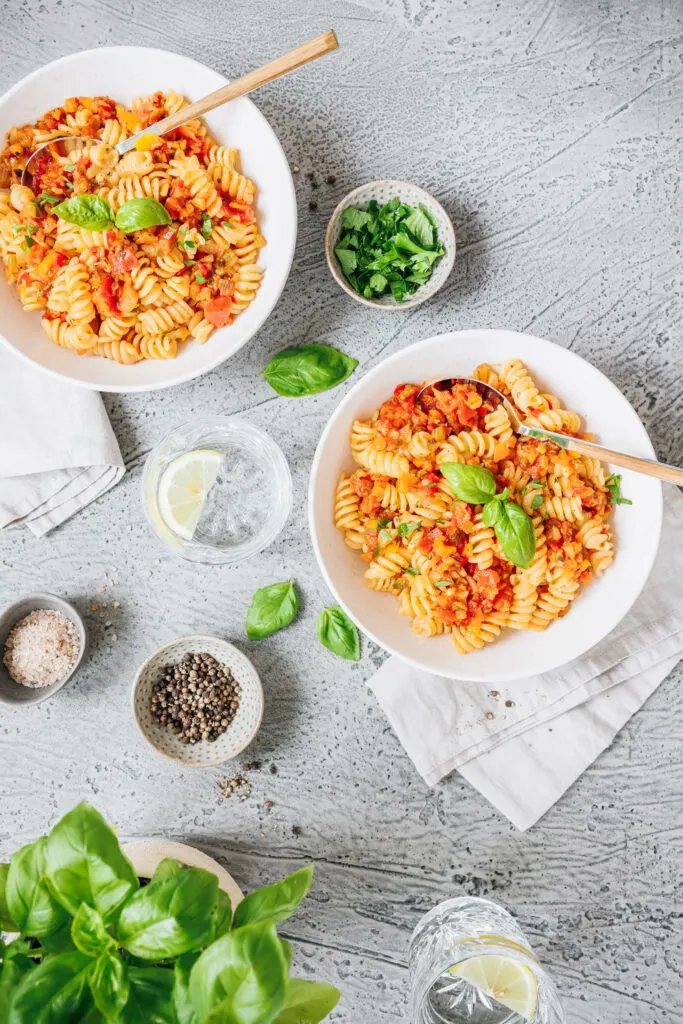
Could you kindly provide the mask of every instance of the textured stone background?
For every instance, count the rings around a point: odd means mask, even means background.
[[[152,4],[138,0],[3,0],[0,40],[0,88],[62,54],[97,45],[139,43],[180,50],[234,77],[333,25],[341,38],[340,53],[259,92],[258,103],[278,133],[297,175],[300,227],[295,263],[284,296],[261,334],[219,371],[191,385],[153,395],[106,400],[130,471],[117,489],[43,542],[22,531],[0,535],[0,602],[37,587],[68,595],[86,613],[94,646],[87,667],[59,699],[23,715],[1,712],[0,854],[43,831],[79,799],[91,799],[129,835],[163,834],[190,839],[222,858],[247,890],[309,860],[317,863],[317,883],[304,911],[286,926],[301,971],[339,983],[344,999],[334,1018],[349,1024],[405,1020],[406,958],[409,933],[425,909],[453,893],[490,893],[516,913],[561,988],[571,1021],[591,1024],[674,1021],[683,1011],[681,929],[683,824],[681,670],[673,674],[606,752],[538,826],[521,836],[455,775],[430,793],[418,778],[363,683],[384,655],[366,642],[361,665],[344,664],[310,642],[315,615],[330,598],[314,563],[303,516],[307,474],[314,446],[339,392],[291,403],[274,396],[257,372],[286,343],[324,339],[358,356],[364,369],[411,341],[448,329],[492,325],[530,331],[574,348],[604,370],[632,400],[650,430],[660,457],[680,461],[683,453],[681,212],[682,8],[675,0],[357,0],[244,0],[240,5],[203,0]],[[296,509],[279,541],[252,563],[232,570],[191,567],[162,550],[143,523],[138,491],[144,455],[167,430],[195,412],[241,413],[277,431],[295,475]],[[278,775],[254,775],[254,796],[244,803],[220,800],[216,785],[226,771],[183,772],[157,758],[133,730],[128,693],[137,664],[160,642],[195,629],[233,638],[254,660],[266,685],[266,716],[250,755],[278,765]],[[347,299],[328,275],[323,256],[323,230],[334,204],[351,186],[386,175],[417,181],[441,198],[453,217],[460,244],[455,272],[436,300],[398,317],[375,315]],[[255,587],[296,573],[306,602],[297,627],[251,647],[241,633],[245,606]],[[338,179],[317,189],[314,213],[305,170]],[[100,618],[90,604],[119,601]]]

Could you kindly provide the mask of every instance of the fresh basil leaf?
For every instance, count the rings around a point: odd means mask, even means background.
[[[190,972],[190,997],[201,1021],[219,1024],[271,1024],[284,1005],[287,991],[288,962],[274,925],[268,921],[237,928],[210,945],[201,955]]]
[[[259,589],[254,593],[246,618],[246,632],[249,640],[260,640],[270,636],[291,623],[299,611],[299,599],[294,582],[275,583]]]
[[[213,226],[212,218],[207,213],[202,213],[201,220],[201,233],[205,240],[209,240],[212,234]]]
[[[342,248],[340,245],[335,248],[335,254],[341,266],[343,273],[347,276],[355,271],[357,266],[357,256],[354,250]]]
[[[8,1020],[10,1024],[80,1024],[93,1008],[93,1000],[89,985],[89,980],[94,960],[79,951],[75,951],[48,958],[31,970],[25,973],[14,995]]]
[[[294,913],[310,889],[313,876],[313,866],[308,866],[297,871],[281,881],[261,888],[246,896],[235,910],[233,927],[238,928],[244,925],[264,921],[271,921],[276,924],[286,919]]]
[[[162,203],[153,198],[146,197],[132,199],[123,203],[116,214],[115,223],[117,228],[127,233],[160,225],[167,225],[172,223],[172,218]]]
[[[210,940],[212,928],[211,912],[215,902],[218,885],[216,875],[199,868],[189,868],[185,871],[164,880],[153,882],[134,894],[123,907],[117,924],[117,935],[120,946],[142,960],[161,960],[199,949]]]
[[[62,202],[53,208],[53,212],[58,218],[90,231],[105,231],[114,225],[114,214],[108,202],[100,196],[94,195],[76,195]]]
[[[332,388],[340,384],[348,378],[358,364],[358,361],[329,346],[313,343],[285,349],[272,359],[262,373],[273,389],[285,397],[302,397],[318,393]]]
[[[358,630],[355,625],[338,605],[324,609],[317,620],[317,633],[319,641],[331,652],[347,660],[360,661],[360,643]]]
[[[490,500],[496,493],[496,482],[493,473],[484,467],[449,462],[441,463],[440,469],[455,497],[470,504],[483,504]]]
[[[139,886],[138,877],[131,863],[121,850],[116,835],[96,810],[83,802],[62,818],[47,838],[46,855],[46,876],[51,892],[71,915],[75,916],[83,902],[99,911],[106,926],[114,922],[123,904]]]
[[[434,241],[434,229],[432,224],[423,211],[423,208],[413,208],[408,216],[403,222],[403,226],[417,241],[422,246],[426,248],[431,248]]]
[[[120,1021],[119,1015],[127,1004],[130,994],[130,987],[129,968],[115,951],[106,951],[101,953],[93,965],[89,980],[89,984],[96,1007],[102,1014],[107,1021]]]
[[[318,1024],[328,1016],[337,1004],[341,995],[338,989],[326,984],[294,978],[289,981],[288,991],[285,1006],[276,1019],[274,1024]]]
[[[10,865],[4,863],[0,865],[0,931],[20,931],[19,927],[12,917],[7,904],[6,892],[7,880]]]
[[[33,843],[23,847],[12,858],[7,878],[6,897],[9,913],[16,923],[20,932],[25,935],[40,937],[57,932],[66,921],[68,916],[65,910],[50,891],[46,875],[46,838],[42,837]]]
[[[145,968],[132,967],[128,969],[130,989],[128,1000],[116,1020],[116,1024],[178,1024],[173,1004],[173,994],[174,972],[166,968],[150,967]]]
[[[342,214],[341,224],[343,229],[356,231],[366,226],[372,221],[372,217],[371,213],[352,207],[347,207]]]
[[[616,505],[621,504],[628,505],[632,505],[633,503],[630,499],[624,498],[621,493],[621,485],[622,475],[612,474],[606,479],[606,485],[610,493],[610,499],[611,503]]]
[[[74,951],[76,948],[71,933],[71,917],[67,919],[61,928],[55,932],[41,937],[42,946],[50,953],[61,953]]]
[[[229,931],[232,925],[232,920],[233,916],[232,905],[229,896],[219,888],[211,914],[212,921],[211,938],[211,942],[221,937]]]
[[[502,517],[503,513],[502,503],[495,496],[485,504],[482,511],[482,518],[483,524],[487,527],[493,527],[498,520]]]
[[[10,1008],[16,992],[25,976],[35,968],[34,962],[21,951],[24,943],[14,942],[9,944],[3,953],[3,961],[0,967],[0,1023],[8,1024]]]
[[[168,857],[161,860],[150,880],[152,882],[163,881],[174,876],[187,869],[185,864],[174,858]]]
[[[499,504],[501,509],[501,516],[494,522],[493,527],[505,557],[513,564],[521,568],[527,568],[532,562],[536,549],[536,535],[533,521],[523,508],[514,502],[507,501]]]
[[[187,953],[182,955],[175,961],[174,970],[173,1003],[178,1024],[201,1024],[191,998],[189,986],[191,970],[200,955],[196,953]]]
[[[101,915],[87,904],[83,902],[71,924],[71,936],[77,949],[91,957],[98,957],[102,952],[116,948],[116,942],[107,931],[103,921]]]

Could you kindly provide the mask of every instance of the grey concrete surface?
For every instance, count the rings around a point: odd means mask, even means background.
[[[522,836],[455,775],[430,793],[417,776],[364,684],[385,655],[367,642],[360,665],[338,661],[311,640],[315,616],[330,598],[313,559],[304,514],[308,470],[317,439],[341,392],[293,402],[276,397],[258,372],[284,344],[324,339],[359,357],[362,371],[412,341],[447,329],[492,326],[527,330],[573,348],[607,373],[637,407],[663,459],[680,462],[683,455],[681,201],[683,11],[677,0],[244,0],[240,3],[85,0],[2,0],[0,88],[55,57],[90,46],[133,43],[177,49],[234,77],[333,25],[342,44],[339,54],[260,91],[257,100],[296,166],[300,227],[294,267],[280,304],[256,339],[219,370],[195,383],[158,394],[106,399],[130,471],[118,488],[42,542],[16,531],[0,535],[0,601],[46,588],[71,598],[86,615],[94,644],[87,666],[58,699],[22,714],[1,712],[0,854],[41,833],[80,798],[92,800],[128,835],[160,834],[191,840],[221,858],[246,890],[309,860],[317,864],[317,882],[304,910],[286,926],[300,972],[338,983],[344,998],[333,1019],[348,1024],[406,1021],[407,938],[421,914],[442,898],[459,893],[490,893],[518,915],[561,990],[570,1021],[591,1024],[674,1021],[682,1014],[683,672],[676,671],[541,824]],[[295,508],[283,535],[263,556],[231,570],[183,564],[160,547],[143,522],[138,491],[144,455],[165,432],[190,415],[239,412],[278,435],[294,473]],[[223,801],[216,787],[228,770],[182,771],[158,758],[134,732],[128,694],[136,667],[161,641],[197,629],[235,639],[256,663],[265,684],[264,726],[248,755],[265,763],[248,801]],[[414,311],[388,318],[351,302],[328,275],[323,252],[324,225],[337,199],[358,183],[387,176],[417,181],[442,199],[454,219],[459,242],[457,266],[442,293]],[[246,642],[241,623],[254,588],[295,574],[304,596],[298,625],[256,646]],[[314,193],[304,174],[315,167],[321,185]]]

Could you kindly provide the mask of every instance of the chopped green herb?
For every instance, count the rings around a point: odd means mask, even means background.
[[[450,581],[446,580],[441,580],[437,581],[433,581],[435,582],[435,586],[439,588],[443,588],[447,587],[451,585]]]
[[[55,205],[60,203],[61,201],[60,197],[53,196],[44,192],[38,197],[37,202],[42,209],[46,203],[50,205]]]
[[[544,485],[542,481],[538,479],[534,479],[529,482],[528,487],[538,488],[542,488]]]
[[[384,529],[379,529],[378,535],[381,539],[387,543],[391,542],[393,538],[388,530]]]
[[[195,280],[201,285],[207,284],[207,278],[204,277],[199,271],[195,271]]]
[[[618,504],[633,505],[632,501],[622,496],[621,491],[621,485],[622,475],[612,474],[606,479],[606,485],[610,493],[610,497],[611,503],[616,505]]]
[[[537,510],[543,505],[544,501],[543,495],[537,494],[532,498],[531,506],[532,510]]]
[[[184,265],[188,267],[195,265],[197,261],[192,259],[190,259],[184,261]]]
[[[227,220],[222,222],[222,226],[226,228],[231,229],[232,225],[231,221]]]
[[[75,171],[76,167],[73,163],[67,163],[63,165],[63,167],[67,172],[71,172]]]
[[[391,518],[385,517],[381,517],[378,521],[378,527],[383,528],[389,526],[392,522]]]
[[[340,238],[334,250],[344,275],[357,292],[370,299],[391,293],[398,302],[411,295],[431,277],[434,263],[445,252],[437,237],[435,221],[424,206],[412,207],[395,198],[380,207],[376,200],[371,200],[366,211],[349,206],[342,214]]]
[[[419,571],[415,568],[409,567],[405,569],[406,573],[412,576],[416,576],[419,575]]]
[[[380,553],[380,549],[379,545],[376,545],[374,549],[373,548],[372,557],[373,559],[377,558]]]
[[[213,223],[211,217],[207,214],[203,212],[201,219],[201,233],[205,240],[209,240],[213,229]]]
[[[413,522],[399,524],[397,532],[400,537],[406,538],[413,532],[420,529],[422,524]]]
[[[65,180],[65,185],[67,188],[72,190],[74,187],[74,183],[68,180]]]

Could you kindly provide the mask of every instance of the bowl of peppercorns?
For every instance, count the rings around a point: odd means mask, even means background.
[[[247,747],[258,731],[263,713],[263,692],[259,676],[248,658],[229,642],[214,636],[195,634],[179,638],[158,649],[141,667],[133,684],[132,703],[136,725],[143,736],[158,753],[186,767],[211,767],[235,757]]]

